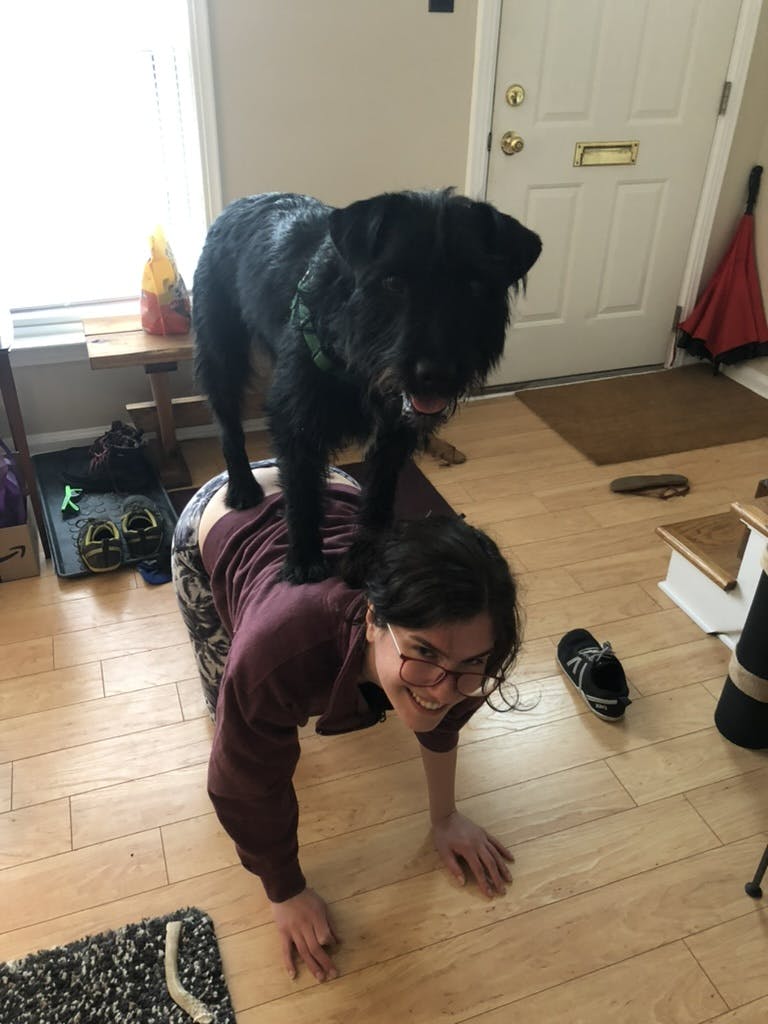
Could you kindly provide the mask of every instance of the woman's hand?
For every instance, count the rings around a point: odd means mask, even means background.
[[[511,877],[505,861],[514,861],[513,855],[501,842],[459,812],[454,812],[432,824],[434,841],[438,853],[452,875],[463,885],[466,877],[457,859],[458,855],[466,862],[483,893],[490,898],[495,894],[505,895],[505,882],[511,882]]]
[[[301,893],[283,902],[271,904],[273,916],[281,936],[284,963],[291,979],[295,979],[296,971],[293,955],[294,948],[319,982],[338,977],[339,972],[323,947],[339,942],[330,921],[327,906],[320,896],[310,888],[305,888]]]

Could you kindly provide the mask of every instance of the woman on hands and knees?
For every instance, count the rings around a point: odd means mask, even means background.
[[[278,579],[288,539],[276,469],[272,463],[255,464],[254,473],[265,490],[265,499],[258,507],[234,512],[224,505],[225,474],[206,484],[184,510],[176,528],[172,561],[177,597],[195,649],[206,701],[216,724],[207,785],[218,818],[234,841],[243,866],[261,878],[281,937],[285,967],[295,977],[294,950],[321,982],[339,973],[325,947],[338,942],[325,901],[308,886],[298,861],[298,807],[292,779],[300,753],[296,728],[315,715],[318,734],[343,733],[376,725],[392,710],[412,732],[421,750],[435,846],[451,874],[464,882],[463,861],[487,897],[504,891],[511,854],[499,841],[455,809],[456,751],[459,731],[483,703],[498,701],[504,711],[514,706],[503,695],[502,684],[519,648],[520,637],[515,585],[507,563],[492,540],[457,517],[434,517],[399,523],[381,536],[362,591],[337,578],[295,587]],[[324,555],[341,561],[356,531],[359,491],[353,479],[334,469],[329,475],[323,531]]]

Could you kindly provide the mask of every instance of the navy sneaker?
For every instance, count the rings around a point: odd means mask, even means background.
[[[615,721],[623,718],[626,707],[631,703],[625,674],[620,662],[612,650],[610,643],[599,644],[593,635],[584,629],[574,629],[565,634],[557,645],[557,659],[561,668],[580,693],[592,712],[606,721]]]

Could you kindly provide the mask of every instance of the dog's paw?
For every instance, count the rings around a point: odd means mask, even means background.
[[[234,510],[243,510],[257,506],[263,499],[264,493],[261,487],[253,477],[250,477],[250,484],[241,485],[232,483],[228,484],[225,502],[228,508]]]
[[[279,575],[279,579],[294,585],[299,585],[309,583],[320,583],[331,575],[330,567],[325,559],[321,557],[306,564],[295,561],[289,557],[285,561]]]

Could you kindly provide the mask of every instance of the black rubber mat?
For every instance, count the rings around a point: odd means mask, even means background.
[[[65,518],[61,511],[66,481],[72,476],[76,478],[86,477],[89,463],[89,446],[33,456],[53,562],[58,576],[68,578],[90,575],[80,558],[77,547],[78,534],[85,520],[92,518],[112,519],[119,529],[123,506],[129,494],[110,491],[84,491],[75,500],[80,512]],[[164,525],[164,539],[163,548],[167,555],[177,515],[153,469],[148,465],[149,486],[145,483],[140,492],[132,491],[130,495],[140,494],[148,499],[161,515]],[[124,564],[130,565],[142,560],[130,558],[123,543]]]

